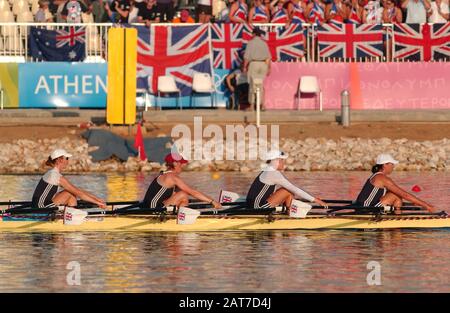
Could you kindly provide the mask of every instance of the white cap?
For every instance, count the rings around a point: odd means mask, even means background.
[[[377,156],[376,160],[376,164],[383,164],[390,163],[397,164],[400,162],[396,160],[389,154],[381,154]]]
[[[277,150],[273,150],[266,154],[266,160],[270,160],[281,159],[287,159],[288,157],[288,155],[281,151]]]
[[[67,150],[61,149],[57,149],[53,151],[50,156],[51,159],[54,160],[62,156],[68,157],[72,157],[73,156],[66,151]]]

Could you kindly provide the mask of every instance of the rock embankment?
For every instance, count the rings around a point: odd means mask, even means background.
[[[430,141],[417,141],[405,139],[392,140],[388,138],[372,139],[350,138],[341,138],[337,141],[323,138],[308,138],[304,140],[283,139],[280,143],[280,148],[290,156],[286,161],[286,171],[337,171],[370,170],[377,154],[385,152],[392,155],[401,162],[396,166],[396,170],[411,171],[445,171],[450,170],[450,139],[445,139]],[[24,173],[40,173],[46,170],[44,163],[51,151],[57,147],[61,147],[72,153],[73,157],[66,172],[115,172],[138,171],[159,171],[162,167],[161,163],[141,161],[137,158],[129,158],[127,162],[122,162],[116,159],[112,159],[96,163],[91,160],[88,152],[97,149],[89,146],[84,139],[75,140],[64,137],[59,139],[25,140],[17,140],[12,143],[0,144],[0,173],[11,173],[15,174]],[[258,171],[265,162],[258,160],[229,160],[200,161],[194,160],[189,163],[185,170],[196,171],[238,171],[243,172]]]

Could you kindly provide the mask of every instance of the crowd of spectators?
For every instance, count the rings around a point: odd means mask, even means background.
[[[156,23],[204,23],[213,22],[258,23],[358,23],[376,24],[383,23],[444,23],[449,21],[450,4],[448,0],[0,0],[0,11],[14,11],[18,22],[99,23],[109,22],[116,23],[143,23],[147,24]]]
[[[215,20],[223,22],[244,23],[359,23],[369,24],[392,23],[446,23],[449,19],[450,5],[448,0],[249,0],[215,0]]]
[[[0,10],[17,11],[27,11],[31,13],[31,19],[24,22],[90,23],[91,22],[100,23],[110,22],[115,23],[144,23],[148,24],[153,23],[206,23],[210,21],[212,14],[212,0],[196,0],[195,6],[185,6],[185,8],[177,2],[182,0],[13,0],[0,0]],[[17,22],[23,12],[15,14]],[[20,9],[15,10],[19,5],[16,1],[20,1]]]

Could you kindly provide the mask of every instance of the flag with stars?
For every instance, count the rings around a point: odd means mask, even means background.
[[[73,62],[84,61],[86,54],[85,35],[86,37],[85,27],[67,27],[57,30],[49,30],[35,27],[31,27],[29,37],[29,52],[32,57],[40,61]]]

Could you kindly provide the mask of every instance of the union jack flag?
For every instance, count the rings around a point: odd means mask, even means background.
[[[288,16],[286,10],[282,7],[280,8],[276,9],[278,10],[273,14],[271,21],[271,23],[280,23],[284,24],[287,23],[288,19]]]
[[[412,61],[425,61],[446,59],[450,60],[450,23],[444,24],[432,24],[434,25],[425,24],[422,26],[419,24],[394,24],[394,31],[395,51],[394,56],[396,59],[400,59]]]
[[[266,13],[264,5],[262,5],[260,6],[255,8],[253,16],[253,22],[260,22],[264,21],[269,18],[268,17]]]
[[[211,23],[212,36],[213,64],[214,68],[231,69],[238,67],[241,62],[242,62],[241,53],[243,45],[242,35],[243,25],[239,23],[219,23],[221,24]]]
[[[319,56],[325,58],[325,57],[336,58],[354,58],[377,57],[381,57],[383,54],[383,39],[382,26],[374,24],[369,25],[365,24],[360,25],[352,24],[323,24],[318,26],[318,34]]]
[[[85,27],[80,27],[76,29],[74,28],[76,27],[70,27],[69,31],[63,30],[64,29],[58,30],[56,30],[57,35],[56,36],[56,47],[59,48],[64,47],[67,43],[69,46],[73,46],[78,42],[84,44],[85,42]]]
[[[309,15],[309,19],[311,23],[318,23],[318,24],[322,23],[325,19],[325,17],[324,8],[318,4],[319,3],[314,2],[313,7],[310,12]]]
[[[328,22],[331,23],[338,24],[342,24],[344,22],[342,16],[338,15],[338,9],[334,1],[333,0],[332,6],[329,13],[330,15],[334,15],[334,17]]]
[[[350,23],[357,24],[361,24],[361,21],[357,13],[355,8],[352,8],[351,12],[349,16],[348,21]]]
[[[303,26],[298,23],[292,23],[288,26],[278,27],[272,31],[266,32],[262,38],[267,42],[270,50],[273,62],[278,61],[287,61],[296,60],[304,56]],[[252,37],[252,25],[245,24],[243,31],[243,40],[245,46]]]
[[[177,86],[181,91],[181,96],[190,95],[192,88],[192,82],[194,73],[211,73],[210,51],[208,37],[208,25],[190,26],[160,26],[152,25],[149,28],[138,26],[137,68],[137,87],[142,88],[149,89],[152,94],[157,93],[157,81],[159,76],[171,75],[175,79]]]

